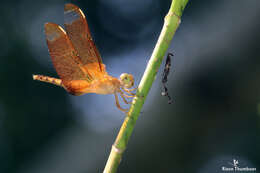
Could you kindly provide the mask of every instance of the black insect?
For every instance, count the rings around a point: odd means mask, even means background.
[[[168,53],[166,60],[166,61],[162,77],[163,90],[161,94],[163,95],[161,96],[165,96],[168,97],[168,104],[171,104],[172,102],[172,100],[168,92],[168,88],[167,88],[166,84],[168,80],[168,76],[170,71],[171,63],[171,58],[173,55],[172,53]]]

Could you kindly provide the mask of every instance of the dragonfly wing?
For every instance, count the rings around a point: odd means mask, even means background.
[[[106,73],[105,70],[105,66],[106,65],[102,64],[102,60],[98,51],[92,39],[88,25],[85,16],[81,10],[76,6],[72,4],[66,4],[64,10],[65,29],[75,49],[78,53],[85,67],[90,73],[95,78],[103,77],[103,74]]]
[[[86,85],[93,80],[93,79],[89,73],[83,66],[83,64],[72,44],[66,33],[59,25],[52,23],[46,23],[45,26],[45,31],[47,43],[50,55],[54,66],[56,70],[67,90],[71,90],[70,91],[68,91],[73,93],[73,88],[70,87],[72,81],[83,81]],[[82,88],[84,84],[81,84]]]

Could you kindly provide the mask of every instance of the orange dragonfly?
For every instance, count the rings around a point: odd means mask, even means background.
[[[86,19],[80,8],[72,4],[66,4],[64,10],[65,28],[66,32],[58,25],[54,23],[45,23],[45,34],[50,55],[54,66],[60,78],[61,79],[40,75],[33,75],[33,79],[53,84],[62,87],[71,94],[76,96],[88,93],[107,94],[114,94],[116,102],[116,106],[122,111],[127,112],[129,109],[124,109],[120,106],[117,94],[119,93],[125,103],[129,104],[125,97],[134,97],[135,93],[131,93],[137,88],[130,89],[134,84],[134,77],[130,74],[124,73],[120,75],[119,79],[118,79],[107,74],[106,70],[99,53],[92,39]]]

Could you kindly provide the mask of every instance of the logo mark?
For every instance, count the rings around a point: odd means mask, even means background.
[[[238,161],[238,160],[233,159],[233,163],[229,162],[227,162],[235,168],[238,167],[239,162]]]
[[[248,167],[249,166],[244,167],[240,167],[239,165],[239,161],[235,159],[234,158],[232,163],[230,162],[227,163],[233,167],[228,167],[222,166],[222,171],[227,172],[239,172],[244,171],[244,172],[246,171],[251,172],[255,172],[256,170],[256,168]]]

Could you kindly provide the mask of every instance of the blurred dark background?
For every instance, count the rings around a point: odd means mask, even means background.
[[[133,0],[98,0],[94,1],[86,0],[71,1],[45,0],[34,1],[30,0],[2,0],[0,7],[0,88],[0,173],[75,173],[102,172],[112,146],[125,115],[117,109],[112,95],[103,95],[89,94],[77,97],[69,95],[61,88],[32,80],[32,74],[41,74],[57,77],[48,53],[43,28],[44,22],[53,22],[63,26],[63,9],[65,3],[71,2],[79,6],[85,14],[94,39],[109,73],[114,76],[118,76],[123,72],[133,73],[138,84],[154,47],[163,24],[163,19],[169,8],[171,1],[151,0],[147,1]],[[167,98],[161,96],[161,69],[147,99],[119,168],[118,172],[130,173],[135,172],[167,172],[200,173],[223,172],[221,167],[232,167],[233,159],[239,160],[239,167],[252,167],[260,170],[259,132],[260,92],[260,53],[259,49],[260,5],[259,0],[191,0],[184,11],[181,24],[168,51],[174,53],[173,64],[169,78],[169,92],[173,99],[173,104],[167,104]]]

